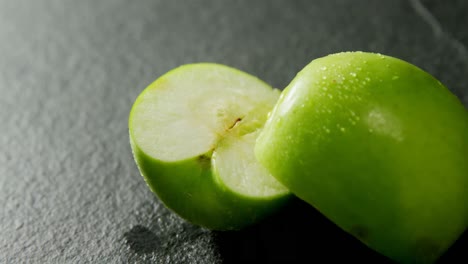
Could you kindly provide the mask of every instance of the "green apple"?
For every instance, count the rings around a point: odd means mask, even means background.
[[[143,91],[135,101],[129,116],[129,132],[131,146],[136,163],[148,186],[168,208],[189,222],[211,229],[222,230],[238,229],[257,222],[276,210],[289,199],[289,191],[273,177],[257,162],[253,151],[256,138],[268,115],[279,97],[279,91],[256,78],[241,71],[223,65],[206,63],[184,65],[172,70],[159,78]]]
[[[302,70],[285,89],[273,110],[257,140],[254,152],[260,163],[293,193],[315,207],[338,226],[351,234],[371,248],[399,262],[434,262],[468,227],[468,113],[457,97],[432,76],[414,65],[396,58],[373,53],[359,52],[345,52],[327,56],[314,60]]]

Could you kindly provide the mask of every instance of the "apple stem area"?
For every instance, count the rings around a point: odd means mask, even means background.
[[[211,159],[213,153],[216,148],[216,146],[215,146],[212,148],[206,153],[199,156],[198,157],[198,161],[205,167],[210,165]],[[226,128],[226,132],[234,128],[237,124],[243,120],[243,117],[239,117],[235,119],[233,123]]]
[[[242,121],[243,118],[240,117],[236,119],[227,129],[228,130],[232,129],[233,128],[241,121]]]

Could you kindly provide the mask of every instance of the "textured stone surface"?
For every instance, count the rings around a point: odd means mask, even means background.
[[[385,260],[342,232],[311,208],[298,201],[275,216],[258,225],[239,232],[213,232],[190,225],[164,208],[145,185],[132,159],[127,132],[127,117],[134,98],[153,80],[170,69],[184,63],[208,61],[231,65],[258,76],[276,87],[285,87],[298,71],[314,58],[338,51],[353,50],[376,51],[408,60],[433,74],[449,87],[468,106],[468,20],[468,2],[462,0],[454,1],[417,0],[399,1],[305,1],[222,1],[80,0],[0,0],[0,221],[0,263],[235,263],[248,260],[260,262],[311,260],[321,257],[381,261]],[[459,257],[461,263],[468,262],[466,251],[467,234],[443,256],[444,263]]]

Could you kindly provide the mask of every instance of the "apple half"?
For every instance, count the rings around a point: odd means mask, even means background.
[[[227,66],[210,63],[198,63],[184,65],[170,71],[159,78],[145,89],[137,98],[131,110],[129,118],[129,132],[131,146],[136,163],[148,186],[168,208],[189,222],[211,229],[220,230],[232,230],[239,229],[257,222],[276,210],[288,200],[289,191],[269,174],[267,170],[256,161],[253,150],[258,133],[263,126],[269,112],[275,104],[279,96],[279,92],[257,78]]]
[[[258,160],[282,183],[293,193],[315,207],[336,224],[373,249],[401,263],[430,263],[439,258],[445,251],[468,227],[468,113],[457,97],[430,74],[403,60],[379,54],[360,52],[344,52],[316,59],[299,72],[282,94],[258,138],[255,149]]]

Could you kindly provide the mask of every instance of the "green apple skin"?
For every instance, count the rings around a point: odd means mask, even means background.
[[[293,193],[315,207],[337,225],[373,249],[399,262],[406,263],[431,263],[440,257],[464,231],[468,225],[468,113],[457,97],[431,75],[411,64],[396,58],[367,52],[342,52],[314,60],[302,70],[284,90],[257,140],[255,151],[258,160],[281,182]]]
[[[241,229],[259,222],[282,207],[290,198],[289,193],[263,199],[254,199],[250,197],[245,197],[233,192],[218,180],[210,166],[210,162],[203,157],[197,157],[178,162],[169,163],[157,160],[147,155],[131,141],[133,154],[140,171],[150,189],[164,204],[169,209],[190,223],[210,229],[224,231]]]
[[[235,81],[245,81],[272,89],[269,85],[246,73],[223,65],[211,63],[197,63],[180,66],[168,72],[149,85],[136,99],[129,116],[129,134],[131,149],[137,166],[147,185],[166,207],[176,214],[190,223],[213,230],[238,230],[256,223],[260,221],[276,211],[289,201],[291,195],[287,189],[274,195],[263,197],[255,197],[244,195],[234,191],[222,182],[214,165],[216,153],[210,151],[181,160],[173,161],[159,160],[148,154],[138,141],[139,139],[135,134],[138,116],[138,107],[146,93],[150,93],[159,89],[169,89],[164,84],[175,75],[182,74],[193,75],[191,69],[201,69],[202,73],[207,73],[207,78],[215,80],[220,72],[227,72],[229,78]],[[263,125],[268,112],[266,111],[264,115]],[[269,110],[275,105],[273,101]],[[192,89],[189,85],[186,89]]]
[[[243,197],[233,192],[218,181],[210,166],[210,162],[201,157],[189,159],[180,162],[168,163],[154,159],[143,152],[132,142],[134,157],[141,173],[150,189],[164,204],[169,209],[190,223],[210,229],[223,231],[230,230],[239,230],[259,222],[282,207],[289,199],[291,195],[284,195],[255,200],[250,197]]]

